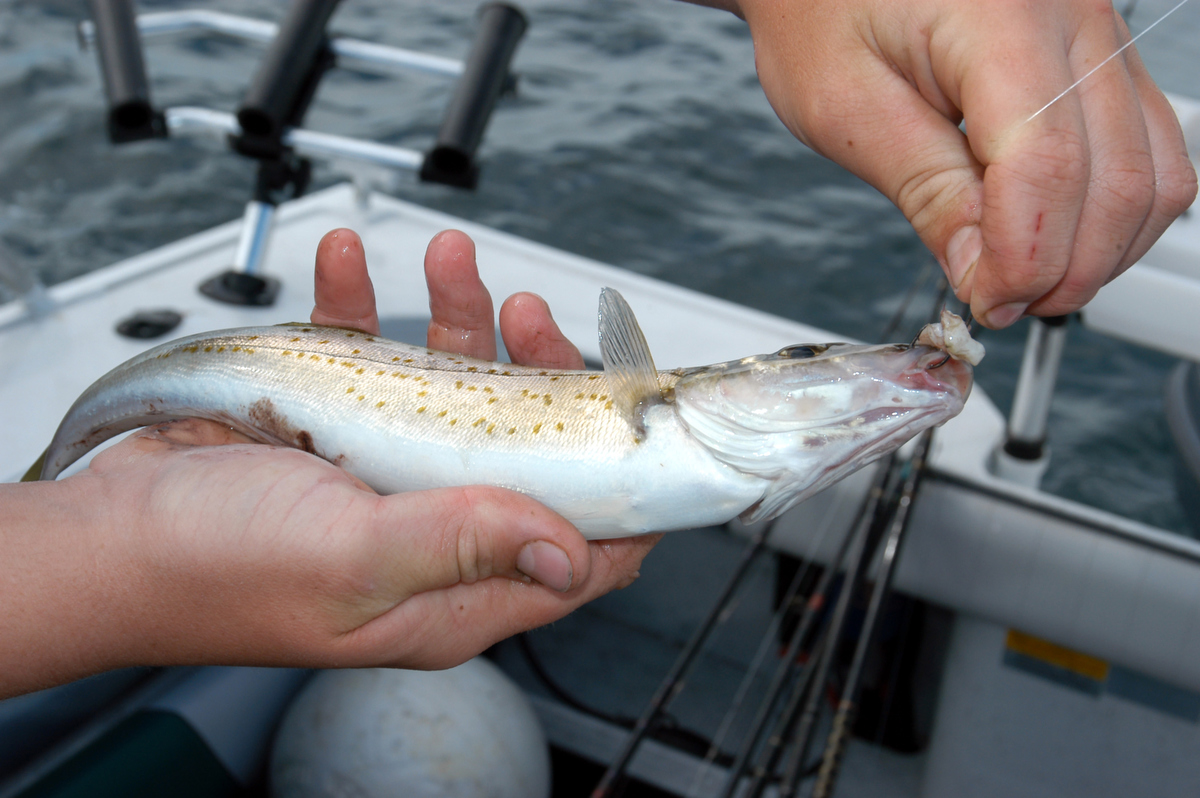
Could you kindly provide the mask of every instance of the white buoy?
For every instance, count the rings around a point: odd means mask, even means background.
[[[526,697],[497,667],[479,657],[458,667],[442,671],[414,671],[383,669],[328,671],[317,674],[289,708],[275,741],[271,761],[271,792],[277,798],[406,796],[412,798],[546,798],[551,790],[548,747],[542,729]]]

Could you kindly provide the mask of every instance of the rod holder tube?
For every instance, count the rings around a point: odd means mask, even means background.
[[[480,27],[444,116],[435,146],[427,155],[420,174],[421,180],[474,189],[478,179],[478,167],[475,161],[475,155],[497,100],[508,82],[510,64],[520,40],[529,25],[525,16],[517,7],[504,3],[490,3],[480,8]]]
[[[233,266],[234,271],[254,275],[260,271],[266,252],[276,207],[268,202],[253,200],[247,203],[243,216],[243,222]]]
[[[326,44],[325,28],[340,0],[295,0],[266,53],[237,113],[244,134],[257,139],[277,140],[286,126],[299,124],[300,120],[295,118],[311,98],[304,96],[314,89],[311,78],[312,70],[319,62]]]
[[[1008,424],[1004,452],[1010,456],[1025,460],[1041,459],[1046,440],[1050,405],[1061,363],[1066,337],[1068,316],[1036,318],[1031,321]]]
[[[96,49],[108,105],[107,130],[112,143],[125,143],[165,135],[165,129],[151,103],[149,84],[143,57],[141,41],[132,0],[89,0],[89,7],[94,23]]]

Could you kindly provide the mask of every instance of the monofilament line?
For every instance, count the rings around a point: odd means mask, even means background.
[[[1073,83],[1027,119],[1023,125],[1031,121],[1074,89],[1093,74],[1132,45],[1140,38],[1147,33],[1190,0],[1181,0],[1181,1],[1105,59]]]

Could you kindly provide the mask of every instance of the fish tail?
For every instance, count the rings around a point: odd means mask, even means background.
[[[42,451],[42,453],[19,481],[24,482],[28,482],[39,481],[42,477],[43,472],[46,459],[49,449]]]

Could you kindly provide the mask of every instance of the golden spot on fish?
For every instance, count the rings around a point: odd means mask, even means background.
[[[364,373],[365,369],[360,367],[361,368],[356,369],[356,374],[360,374],[360,375]]]
[[[554,376],[550,378],[550,381],[556,381],[560,379],[560,377],[558,376]]]
[[[311,360],[317,361],[321,360],[319,356],[315,354],[313,354],[309,356]]]
[[[522,392],[522,396],[524,397],[528,397],[529,393],[529,389],[523,389]]]
[[[211,352],[213,349],[213,345],[209,345],[204,348],[205,353],[206,352]]]
[[[461,389],[463,386],[463,382],[461,381],[456,381],[455,386],[456,389]]]
[[[301,332],[307,333],[312,332],[312,328],[303,328],[302,327]]]
[[[593,400],[597,400],[598,396],[598,395],[594,393],[590,395],[590,399]]]
[[[289,340],[292,342],[297,342],[301,340],[300,337],[295,337]]]
[[[548,371],[543,370],[538,372],[539,376],[546,376],[548,375]]]
[[[219,346],[216,351],[219,353],[224,352],[226,347],[224,346]]]
[[[476,372],[478,371],[477,367],[471,366],[473,367],[468,367],[467,370],[469,372]]]
[[[492,397],[487,400],[487,404],[492,404],[497,402],[499,400],[495,397]]]
[[[457,424],[458,420],[457,418],[453,418],[448,422],[450,426],[453,426]]]
[[[330,364],[334,364],[336,362],[335,358],[330,357],[327,362]]]
[[[473,423],[471,427],[478,427],[486,421],[486,417],[481,417]]]
[[[422,406],[418,408],[417,408],[416,412],[420,414],[420,413],[424,413],[427,409],[427,406]]]
[[[535,434],[539,433],[542,426],[542,424],[538,423],[533,426],[532,431]]]
[[[416,395],[419,397],[422,397],[426,395],[427,395],[427,391],[421,390],[423,391],[419,391]]]
[[[428,349],[425,350],[427,356],[432,356],[436,353],[432,350]]]
[[[496,374],[497,370],[493,368],[494,369],[488,369],[487,372],[489,374]]]
[[[351,387],[347,389],[347,393],[350,394],[354,393],[356,389],[354,388],[356,387]]]
[[[385,405],[385,401],[381,401],[376,404],[376,408],[381,408]]]
[[[319,344],[325,344],[330,343],[330,339],[325,339],[317,342]]]
[[[608,395],[602,395],[599,397],[601,401],[607,400],[609,398]]]
[[[342,361],[341,365],[344,367],[348,367],[352,368],[355,364],[353,362],[347,361]]]
[[[598,378],[599,375],[591,375],[586,379],[591,380],[599,379]]]
[[[585,395],[585,394],[581,392],[576,394],[575,399],[580,400],[584,399]]]
[[[613,402],[610,400],[606,402],[604,410],[611,410],[613,407]]]
[[[443,417],[447,415],[448,411],[444,410],[437,413],[438,417]]]
[[[355,333],[351,332],[345,332],[345,337],[349,338],[353,338],[355,337]]]
[[[289,350],[284,350],[281,354],[285,356],[289,356],[293,353]]]
[[[360,354],[362,350],[358,349],[354,349],[353,351],[352,349],[352,354]]]
[[[489,424],[487,428],[486,429],[486,434],[492,434],[495,428],[495,424]]]
[[[358,401],[362,401],[365,399],[365,395],[359,395],[357,398]]]
[[[385,371],[383,370],[379,370],[376,374],[376,376],[383,376],[385,373]]]
[[[234,346],[231,351],[236,352],[241,350],[241,347],[239,346]]]
[[[471,385],[473,386],[467,386],[467,390],[470,391],[476,391],[478,387]]]
[[[551,406],[552,402],[550,393],[543,396],[543,402],[544,406]]]
[[[508,433],[510,435],[515,434],[517,430],[516,430],[515,426],[514,428],[509,428]]]
[[[393,357],[391,362],[396,362],[400,360],[400,357],[398,356],[394,356],[396,357]]]
[[[411,363],[415,361],[411,358],[409,358],[402,361],[405,363]]]
[[[563,422],[558,422],[556,425],[556,429],[560,432],[564,431],[564,426]]]
[[[482,390],[486,393],[493,393],[493,389],[490,387],[485,386]]]
[[[303,352],[297,352],[296,354],[298,359],[303,359],[305,355],[304,354]],[[314,355],[309,356],[313,359],[320,359]]]
[[[511,376],[511,372],[509,371],[504,371],[500,373],[504,376]]]

